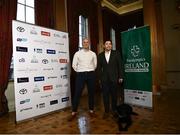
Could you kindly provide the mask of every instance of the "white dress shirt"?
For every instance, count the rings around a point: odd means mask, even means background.
[[[109,59],[110,57],[111,51],[105,51],[105,56],[107,63],[109,63]]]
[[[73,58],[72,66],[75,71],[78,72],[85,72],[94,71],[96,69],[97,65],[97,57],[95,53],[93,51],[89,50],[87,50],[83,49],[75,53],[74,57]]]

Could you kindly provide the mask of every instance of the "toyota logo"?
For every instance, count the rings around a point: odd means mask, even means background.
[[[26,94],[27,93],[27,89],[24,88],[20,90],[19,93],[22,94]]]
[[[48,60],[47,59],[43,59],[42,62],[43,64],[47,64],[48,62]]]
[[[20,27],[15,28],[18,30],[16,31],[23,32],[26,30],[24,28],[19,26]]]

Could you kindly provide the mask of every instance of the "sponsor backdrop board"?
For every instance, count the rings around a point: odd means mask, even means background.
[[[144,26],[139,28],[126,31],[121,33],[122,44],[122,48],[124,67],[124,72],[125,76],[124,81],[124,94],[125,102],[128,103],[142,106],[150,108],[152,108],[152,74],[151,55],[150,34],[150,27],[148,26]]]
[[[70,106],[71,105],[70,80],[69,48],[68,37],[68,33],[58,31],[38,26],[32,25],[17,21],[13,21],[13,47],[14,69],[14,79],[15,95],[16,117],[16,121],[21,121],[27,119],[47,113]]]

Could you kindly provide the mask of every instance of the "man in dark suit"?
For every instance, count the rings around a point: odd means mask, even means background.
[[[98,55],[98,64],[97,68],[99,76],[100,82],[100,84],[102,87],[103,100],[105,112],[103,118],[105,118],[109,116],[110,108],[110,96],[111,98],[111,105],[112,113],[116,111],[117,101],[117,94],[118,84],[123,82],[122,71],[123,71],[122,66],[121,56],[119,52],[117,51],[112,50],[112,44],[111,40],[107,40],[104,44],[104,51]]]

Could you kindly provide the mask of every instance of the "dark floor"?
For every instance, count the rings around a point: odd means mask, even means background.
[[[135,106],[133,106],[134,111],[138,113],[138,116],[132,116],[133,122],[132,126],[126,131],[118,131],[118,127],[115,121],[111,117],[106,120],[102,119],[103,112],[103,108],[102,104],[101,95],[96,95],[96,111],[97,117],[92,118],[88,115],[87,104],[87,97],[85,96],[82,97],[80,106],[79,107],[79,111],[78,118],[70,122],[66,119],[69,117],[71,110],[70,108],[49,114],[47,115],[16,124],[15,123],[15,113],[10,113],[5,116],[0,118],[0,133],[7,134],[33,134],[37,133],[46,134],[60,134],[58,133],[67,134],[72,134],[70,133],[79,134],[100,134],[98,133],[105,134],[115,134],[119,133],[128,134],[150,134],[148,133],[157,134],[162,134],[166,133],[171,134],[175,134],[180,133],[180,90],[166,90],[161,92],[161,95],[154,95],[153,99],[154,105],[153,110]]]

